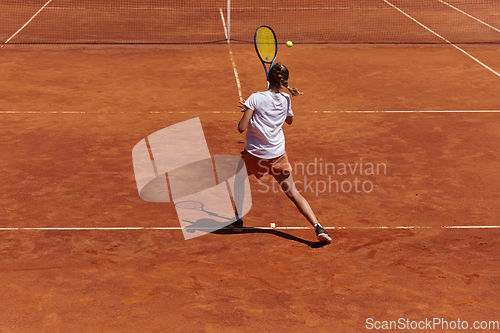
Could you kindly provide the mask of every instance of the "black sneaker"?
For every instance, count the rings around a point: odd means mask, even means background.
[[[317,225],[315,229],[317,237],[317,239],[321,242],[331,242],[331,238],[325,229],[319,225]]]
[[[233,232],[242,232],[243,230],[243,220],[241,219],[238,220],[232,223],[228,226]]]

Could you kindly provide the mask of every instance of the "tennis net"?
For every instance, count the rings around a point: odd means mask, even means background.
[[[275,31],[281,44],[291,39],[295,43],[392,43],[399,44],[416,43],[420,44],[449,42],[456,43],[500,43],[500,0],[298,0],[195,0],[0,0],[0,43],[37,44],[41,43],[72,44],[194,44],[223,42],[228,36],[232,41],[253,42],[253,33],[258,25],[270,25]]]

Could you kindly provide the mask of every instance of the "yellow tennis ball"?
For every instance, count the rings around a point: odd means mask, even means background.
[[[287,41],[286,44],[287,47],[292,47],[293,45],[292,41]]]

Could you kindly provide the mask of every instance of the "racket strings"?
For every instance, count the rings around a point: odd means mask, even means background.
[[[272,30],[267,27],[262,27],[258,29],[256,36],[256,44],[258,53],[262,60],[266,62],[270,62],[273,60],[276,53],[276,43],[275,36]]]

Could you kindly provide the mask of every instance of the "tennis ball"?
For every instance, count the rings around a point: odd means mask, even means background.
[[[292,41],[287,41],[286,44],[287,47],[292,47],[293,45]]]

